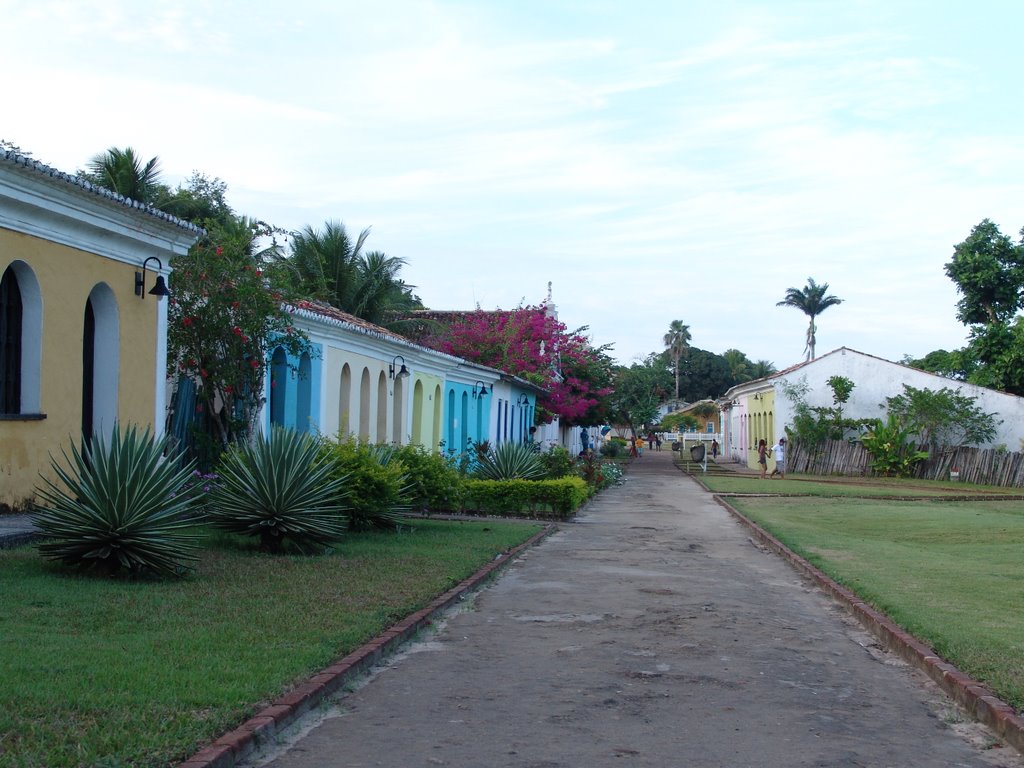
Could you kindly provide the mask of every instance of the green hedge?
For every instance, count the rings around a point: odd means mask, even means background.
[[[591,490],[584,480],[578,477],[567,477],[551,480],[467,480],[465,486],[464,510],[468,512],[484,514],[568,518],[590,497]]]

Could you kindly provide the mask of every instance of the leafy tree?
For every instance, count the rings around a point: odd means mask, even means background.
[[[79,171],[79,176],[89,181],[140,203],[155,204],[158,198],[166,192],[166,186],[162,184],[158,157],[154,157],[145,162],[131,147],[123,148],[113,147],[91,158],[87,171]]]
[[[1024,247],[1014,244],[990,219],[985,219],[973,228],[967,239],[955,246],[952,260],[945,265],[946,274],[956,283],[958,291],[962,296],[957,305],[957,317],[966,325],[1008,323],[1022,306],[1021,290],[1024,285]]]
[[[965,382],[977,368],[977,361],[969,351],[963,349],[950,351],[939,349],[928,353],[923,358],[913,359],[908,355],[903,357],[902,364],[921,370],[937,374],[945,377]]]
[[[614,390],[610,397],[610,407],[609,420],[616,425],[627,427],[630,431],[635,433],[646,425],[653,425],[658,419],[658,406],[669,394],[672,383],[662,355],[652,353],[643,361],[627,367],[621,366],[615,369],[614,382]]]
[[[173,292],[168,309],[168,350],[169,374],[189,377],[196,382],[199,405],[220,449],[248,438],[264,400],[263,387],[270,347],[281,345],[295,358],[310,350],[306,336],[296,331],[282,304],[290,299],[287,282],[272,253],[256,252],[255,241],[269,233],[257,223],[242,218],[238,222],[248,227],[214,228],[184,256],[174,259]]]
[[[808,361],[815,358],[816,331],[815,318],[828,308],[839,304],[843,301],[836,296],[827,294],[829,283],[818,285],[813,278],[808,278],[807,286],[803,288],[788,288],[784,300],[777,302],[777,306],[788,306],[798,309],[809,317],[809,324],[806,339],[805,349],[808,355]]]
[[[680,399],[680,373],[679,368],[681,359],[688,354],[691,337],[689,327],[680,320],[673,320],[670,324],[669,331],[664,335],[663,340],[671,359],[675,378],[675,398]]]
[[[1024,331],[1016,314],[1022,307],[1022,289],[1024,285],[1024,242],[1016,245],[986,218],[973,229],[967,239],[955,247],[952,260],[945,265],[946,273],[956,284],[961,297],[957,305],[957,318],[970,327],[970,341],[960,362],[974,361],[974,366],[960,365],[968,371],[967,380],[983,386],[997,388],[1018,395],[1024,394],[1024,353],[1021,348]]]
[[[227,226],[237,218],[226,199],[227,184],[218,178],[211,179],[197,171],[185,183],[174,190],[164,189],[157,194],[154,205],[158,208],[174,216],[204,227],[215,225]]]
[[[727,362],[722,356],[694,347],[690,351],[682,373],[681,382],[682,397],[689,402],[710,398],[717,398],[732,386],[733,379]]]
[[[991,442],[995,437],[998,424],[1002,423],[994,413],[985,413],[977,404],[977,398],[962,394],[960,389],[955,390],[945,387],[937,391],[917,388],[904,384],[902,393],[886,399],[884,407],[917,435],[919,442],[933,450],[946,446],[970,445]]]

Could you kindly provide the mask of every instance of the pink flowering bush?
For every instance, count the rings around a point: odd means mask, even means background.
[[[424,340],[425,344],[441,351],[516,375],[546,389],[547,393],[539,399],[538,419],[547,422],[556,414],[569,424],[600,423],[606,408],[606,399],[610,392],[612,362],[606,353],[607,347],[594,348],[584,334],[586,327],[570,332],[563,323],[545,313],[544,307],[528,306],[509,311],[490,312],[479,310],[466,314],[450,324],[445,331],[435,333]]]

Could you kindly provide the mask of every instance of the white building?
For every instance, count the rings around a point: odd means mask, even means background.
[[[758,440],[764,438],[770,446],[793,424],[794,404],[785,393],[787,385],[807,384],[806,403],[812,407],[833,407],[833,392],[827,383],[832,376],[843,376],[856,385],[842,411],[849,418],[885,418],[884,404],[887,398],[902,394],[904,384],[920,389],[938,390],[949,388],[976,399],[976,405],[987,413],[995,413],[998,421],[996,436],[991,442],[976,446],[985,449],[1004,444],[1011,451],[1019,450],[1024,436],[1024,398],[947,378],[844,347],[767,377],[733,386],[722,399],[725,432],[723,454],[756,469],[756,448]]]

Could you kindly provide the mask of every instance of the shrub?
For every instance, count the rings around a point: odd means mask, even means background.
[[[575,474],[576,462],[568,450],[562,446],[554,445],[548,450],[539,454],[544,471],[544,476],[548,479],[555,479]]]
[[[222,456],[219,471],[219,483],[212,491],[207,514],[212,523],[221,529],[259,538],[261,549],[278,554],[289,544],[304,552],[322,550],[340,539],[346,529],[347,521],[343,502],[346,492],[345,479],[321,454],[318,440],[290,429],[274,427],[269,440],[261,438],[249,443],[234,446]]]
[[[521,479],[528,480],[543,477],[545,472],[544,465],[539,455],[527,444],[508,442],[500,445],[494,450],[483,455],[473,473],[476,478],[496,480]]]
[[[579,477],[567,477],[554,480],[543,480],[535,481],[519,479],[501,480],[470,479],[466,484],[466,510],[485,514],[535,516],[552,516],[564,519],[570,517],[589,497],[591,492],[586,483]]]
[[[366,445],[347,437],[335,442],[324,442],[321,448],[322,454],[328,461],[335,476],[346,480],[349,529],[355,531],[375,529],[397,529],[410,511],[410,496],[412,492],[406,468],[396,447],[385,445]]]
[[[621,467],[614,462],[603,460],[595,454],[591,453],[581,458],[579,465],[579,476],[592,488],[596,491],[614,484],[620,480],[623,473]]]
[[[459,471],[456,459],[441,453],[430,452],[421,446],[407,445],[397,448],[396,456],[405,467],[408,474],[407,488],[411,507],[427,513],[431,511],[449,511],[461,509],[464,491],[463,478]]]
[[[153,440],[148,429],[141,435],[134,426],[122,433],[117,427],[109,440],[98,434],[78,448],[72,445],[70,458],[62,451],[67,469],[51,456],[51,464],[63,487],[45,478],[38,492],[43,505],[33,516],[34,523],[46,540],[38,547],[44,556],[72,566],[95,568],[111,574],[118,571],[162,576],[181,575],[194,560],[197,539],[187,514],[195,496],[184,490],[191,476],[192,464],[182,467],[175,459],[164,457],[168,439]]]
[[[601,446],[600,451],[601,455],[611,458],[615,458],[621,455],[625,452],[625,443],[617,439],[612,439],[607,441]]]
[[[895,413],[889,413],[885,423],[876,419],[874,428],[865,433],[861,438],[862,443],[871,456],[870,465],[873,471],[883,475],[908,476],[918,462],[925,460],[930,456],[927,452],[917,450],[910,440],[914,428],[903,425]]]

